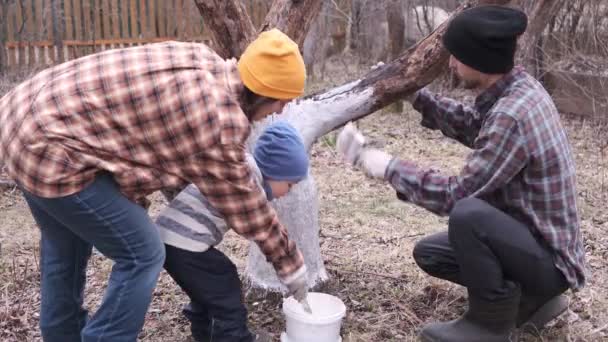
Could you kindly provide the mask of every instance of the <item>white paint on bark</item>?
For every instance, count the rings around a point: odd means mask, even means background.
[[[370,108],[373,103],[373,88],[352,90],[361,81],[357,80],[308,99],[304,99],[292,102],[286,106],[281,114],[270,116],[262,122],[255,124],[250,137],[248,147],[252,149],[257,139],[265,127],[272,122],[285,120],[298,129],[309,152],[312,146],[320,137],[352,120],[356,119],[370,112]],[[282,198],[272,202],[272,206],[276,211],[280,221],[288,231],[290,239],[294,240],[298,247],[302,251],[308,271],[308,283],[310,288],[328,279],[320,251],[319,234],[319,207],[316,186],[313,176],[309,173],[308,177],[292,188],[291,192]],[[253,286],[273,291],[286,292],[285,288],[279,281],[274,270],[256,244],[251,242],[246,269],[246,276]]]

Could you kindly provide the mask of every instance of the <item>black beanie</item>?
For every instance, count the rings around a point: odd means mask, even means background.
[[[514,56],[517,44],[517,39],[527,28],[527,17],[524,12],[512,8],[487,5],[489,6],[479,6],[466,10],[455,16],[449,24],[443,37],[443,43],[446,49],[460,62],[481,72],[489,74],[508,73],[514,67]]]

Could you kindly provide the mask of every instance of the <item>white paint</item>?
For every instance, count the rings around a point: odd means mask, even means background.
[[[309,152],[316,140],[334,129],[341,126],[370,112],[370,108],[373,102],[373,88],[368,88],[357,91],[352,90],[360,81],[358,80],[330,90],[312,99],[307,99],[291,102],[284,109],[282,114],[270,116],[254,126],[247,145],[251,151],[255,142],[263,130],[269,123],[283,120],[288,122],[298,129]],[[319,236],[319,209],[317,192],[314,177],[310,173],[307,178],[299,183],[285,196],[272,202],[280,221],[287,230],[290,239],[294,241],[303,254],[308,273],[308,284],[311,288],[317,284],[329,278],[324,266],[320,251]],[[280,283],[272,266],[255,243],[251,241],[246,270],[246,276],[253,286],[273,291],[286,292],[286,288]]]
[[[326,294],[313,292],[308,294],[307,298],[312,311],[312,315],[304,311],[301,304],[292,297],[285,299],[282,306],[284,314],[286,318],[286,332],[282,336],[282,341],[295,342],[337,342],[341,340],[340,335],[340,329],[342,320],[346,313],[346,308],[343,302],[338,298],[334,296]]]
[[[360,82],[356,81],[343,86],[333,89],[322,95],[314,99],[308,99],[295,102],[289,104],[278,118],[285,120],[297,128],[301,134],[305,144],[309,150],[314,142],[322,136],[354,119],[358,118],[362,115],[369,113],[369,109],[372,103],[373,88],[366,88],[357,92],[350,90]]]

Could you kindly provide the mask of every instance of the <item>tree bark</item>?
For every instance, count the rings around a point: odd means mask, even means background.
[[[260,29],[260,32],[274,28],[278,28],[282,31],[298,44],[301,48],[312,21],[316,18],[320,11],[322,2],[319,0],[275,0],[272,5],[266,17],[265,22]]]
[[[522,39],[523,43],[520,54],[523,64],[527,66],[535,77],[540,78],[543,72],[542,54],[542,36],[543,32],[551,20],[565,4],[565,0],[537,0],[528,17],[529,25]]]
[[[401,1],[397,0],[390,0],[386,7],[386,16],[387,20],[390,45],[390,60],[397,58],[402,53],[405,48],[405,24],[404,15],[402,8]],[[399,113],[403,111],[403,101],[396,101],[391,107],[391,111]]]
[[[240,57],[249,42],[253,40],[256,32],[250,18],[241,2],[237,0],[195,0],[196,5],[203,18],[205,24],[211,32],[214,45],[214,51],[224,58]]]
[[[319,13],[321,6],[321,0],[275,0],[270,9],[260,30],[256,31],[250,18],[241,2],[237,0],[194,0],[207,28],[211,31],[214,44],[214,49],[222,58],[240,57],[249,43],[256,37],[257,33],[274,28],[280,29],[301,47],[312,21]]]

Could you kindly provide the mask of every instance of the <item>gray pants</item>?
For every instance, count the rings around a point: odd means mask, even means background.
[[[489,300],[498,300],[508,295],[508,289],[505,285],[505,280],[516,282],[521,286],[523,295],[547,300],[566,291],[569,288],[564,276],[554,265],[552,252],[547,245],[535,238],[528,227],[484,201],[474,198],[467,198],[457,202],[449,217],[448,231],[435,234],[424,238],[417,243],[413,252],[414,259],[419,266],[430,275],[462,285],[477,295]]]

